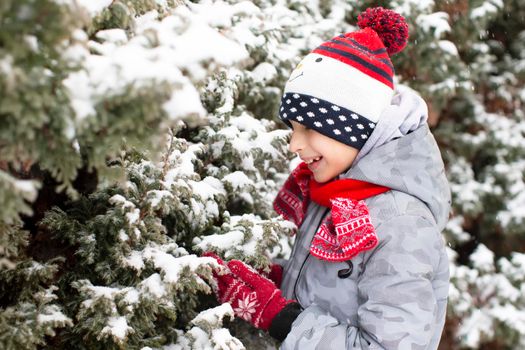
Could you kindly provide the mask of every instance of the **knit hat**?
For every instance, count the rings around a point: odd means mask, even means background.
[[[377,7],[368,9],[358,17],[358,25],[361,29],[357,31],[338,36],[322,44],[307,55],[294,70],[284,89],[279,116],[291,128],[291,119],[336,140],[357,149],[361,149],[374,129],[383,110],[389,105],[393,95],[393,81],[394,69],[389,56],[402,50],[406,45],[408,38],[408,27],[403,17],[394,11]]]

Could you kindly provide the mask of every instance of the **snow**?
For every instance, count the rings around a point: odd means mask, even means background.
[[[172,284],[176,287],[180,276],[183,270],[187,269],[194,274],[199,269],[203,268],[203,265],[210,264],[218,265],[213,259],[205,257],[197,257],[195,254],[176,257],[154,246],[150,246],[144,249],[143,255],[144,259],[148,260],[153,262],[154,266],[162,271],[162,279],[164,282]]]
[[[119,317],[110,317],[107,323],[108,325],[103,328],[101,332],[103,334],[110,334],[114,337],[123,340],[127,334],[134,330],[130,327],[128,325],[126,318],[122,316]]]
[[[236,338],[231,335],[229,330],[224,328],[218,329],[213,329],[211,338],[213,343],[215,344],[214,349],[222,349],[241,350],[245,348],[241,342]]]
[[[198,92],[188,78],[183,75],[177,66],[176,57],[185,57],[178,54],[175,49],[180,50],[179,45],[172,47],[167,46],[149,47],[147,36],[147,32],[137,31],[137,35],[128,40],[126,33],[121,29],[111,29],[98,32],[96,36],[102,43],[90,41],[88,46],[98,54],[91,54],[81,45],[73,45],[63,54],[71,59],[75,58],[83,63],[84,68],[71,74],[63,83],[68,89],[78,121],[96,114],[95,107],[99,102],[111,96],[119,95],[132,85],[135,89],[163,82],[169,83],[174,89],[173,93],[168,101],[163,105],[168,116],[173,119],[182,118],[191,115],[203,117],[205,112],[200,101]],[[159,30],[158,36],[180,39],[180,36],[173,35],[176,29],[164,26],[150,17],[144,17],[141,22],[144,31],[149,28]],[[194,36],[185,40],[197,40]],[[169,22],[170,16],[163,20]]]
[[[124,258],[124,265],[129,266],[138,271],[141,271],[144,267],[144,262],[142,256],[142,252],[140,251],[132,251],[128,256]]]
[[[195,181],[189,180],[188,183],[191,188],[193,193],[200,197],[203,201],[209,200],[213,200],[215,195],[227,195],[222,185],[218,183],[210,177],[206,177],[203,181]]]
[[[209,250],[212,246],[220,250],[225,250],[233,246],[238,246],[242,244],[244,239],[244,233],[241,231],[235,230],[227,233],[221,234],[214,234],[201,237],[198,238],[194,241],[195,245],[203,251]]]
[[[493,337],[493,323],[491,318],[481,310],[473,310],[472,314],[463,322],[462,326],[458,335],[462,338],[463,344],[470,348],[478,348],[481,340],[484,336]]]
[[[443,34],[451,31],[451,28],[448,22],[449,18],[448,14],[444,12],[436,12],[429,14],[422,14],[417,17],[416,22],[420,28],[424,31],[428,32],[433,31],[434,35],[436,39],[440,38]]]
[[[157,298],[161,298],[165,296],[167,292],[163,282],[162,281],[161,276],[157,273],[155,273],[150,276],[142,281],[139,286],[145,292],[151,294]]]
[[[218,326],[222,326],[223,319],[227,316],[230,320],[234,320],[234,313],[232,308],[229,303],[225,303],[216,307],[202,311],[190,322],[196,325],[201,325],[206,324]]]
[[[252,71],[252,75],[255,80],[259,82],[264,83],[273,79],[277,75],[277,71],[274,65],[271,64],[267,62],[263,62],[256,66],[254,70]]]
[[[486,0],[478,7],[471,10],[470,14],[470,18],[474,20],[481,18],[483,18],[490,14],[494,14],[504,7],[503,0]]]
[[[248,186],[253,186],[253,182],[244,172],[240,171],[236,171],[226,175],[223,179],[223,181],[228,182],[232,187],[234,191],[237,191],[243,189]]]
[[[161,45],[172,50],[171,60],[177,67],[182,68],[189,72],[193,80],[202,80],[208,72],[198,65],[201,62],[214,62],[219,65],[230,66],[249,59],[249,55],[246,49],[234,41],[227,38],[216,29],[209,26],[202,18],[202,16],[193,12],[187,6],[179,6],[174,10],[172,15],[165,18],[161,21],[144,21],[138,22],[137,32],[142,33],[149,29],[154,29],[157,33],[157,37]],[[206,39],[205,44],[201,40],[204,36]],[[177,54],[184,51],[184,55]],[[195,43],[203,43],[198,45]]]
[[[133,225],[137,223],[139,221],[140,217],[140,210],[138,209],[132,209],[132,211],[125,214],[126,220],[128,221],[129,225]]]
[[[210,341],[208,334],[203,330],[197,327],[194,327],[187,332],[194,340],[193,347],[195,349],[213,349],[213,346]]]
[[[472,263],[473,267],[481,271],[490,272],[494,271],[494,253],[490,250],[483,244],[479,244],[474,252],[470,256],[470,260]]]
[[[148,191],[147,196],[151,196],[149,199],[150,204],[152,209],[157,209],[160,203],[165,200],[170,200],[174,198],[173,194],[170,192],[166,190],[150,190],[152,191]]]
[[[168,101],[164,103],[163,107],[169,117],[174,120],[183,118],[187,116],[205,117],[206,112],[200,101],[200,97],[197,91],[193,86],[186,84],[174,94],[171,97]]]
[[[452,42],[448,40],[439,40],[438,43],[439,49],[444,52],[452,56],[459,56],[459,53],[457,48],[455,44]]]
[[[430,11],[434,8],[435,4],[435,0],[395,0],[392,5],[393,9],[403,15],[409,15],[412,13],[412,9],[416,9],[420,12]]]
[[[96,34],[96,38],[102,40],[102,41],[106,41],[117,44],[125,44],[128,40],[128,38],[126,33],[123,29],[117,28],[113,28],[115,29],[109,29],[98,31]]]
[[[76,0],[76,2],[88,10],[89,14],[92,16],[94,16],[100,13],[105,8],[109,6],[110,6],[113,1],[114,0]],[[59,0],[59,2],[63,2],[65,0]]]
[[[257,225],[252,228],[251,231],[252,236],[248,242],[242,246],[243,253],[247,256],[252,256],[256,255],[256,250],[257,246],[263,239],[263,235],[264,231],[262,226]]]
[[[33,35],[25,35],[24,38],[26,42],[30,48],[33,52],[38,52],[39,48],[38,39]]]
[[[139,293],[136,289],[132,288],[130,288],[127,292],[124,299],[128,304],[133,305],[138,303],[139,301],[140,294]]]
[[[60,310],[55,304],[51,306],[47,306],[43,311],[47,313],[39,313],[37,316],[37,322],[40,324],[50,323],[67,324],[72,325],[72,320],[63,313]]]
[[[119,236],[118,234],[119,239],[123,242],[125,242],[129,240],[129,237],[123,229],[119,230]]]
[[[11,182],[11,183],[17,191],[22,192],[24,197],[28,200],[33,201],[35,200],[38,193],[38,189],[37,182],[32,180],[15,180]]]

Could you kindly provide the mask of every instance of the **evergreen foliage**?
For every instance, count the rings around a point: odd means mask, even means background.
[[[283,85],[302,55],[332,36],[354,29],[357,16],[367,6],[380,5],[400,11],[408,20],[411,34],[408,47],[393,58],[399,82],[418,89],[429,103],[432,128],[441,146],[453,192],[453,212],[445,234],[449,244],[452,282],[447,323],[441,349],[517,349],[525,346],[525,145],[524,103],[525,59],[525,6],[518,0],[343,1],[263,0],[241,2],[209,0],[194,2],[164,0],[4,0],[0,5],[0,213],[0,347],[4,349],[187,349],[232,349],[276,347],[275,342],[234,319],[230,305],[217,305],[211,293],[213,259],[199,257],[200,252],[211,249],[228,259],[238,258],[264,269],[272,258],[288,255],[294,226],[275,216],[271,204],[277,191],[296,161],[287,151],[288,132],[275,119]]]

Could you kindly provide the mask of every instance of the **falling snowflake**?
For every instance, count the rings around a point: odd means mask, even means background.
[[[248,294],[244,294],[242,299],[238,301],[238,306],[234,310],[235,314],[239,317],[249,322],[252,318],[252,316],[255,312],[258,305],[257,300],[257,296],[255,292],[253,292]]]

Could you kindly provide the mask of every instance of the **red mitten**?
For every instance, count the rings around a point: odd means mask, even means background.
[[[252,268],[240,261],[236,260],[232,260],[227,265],[235,277],[244,284],[237,287],[229,295],[229,301],[233,308],[236,315],[253,324],[256,328],[268,330],[274,318],[285,306],[294,301],[285,299],[282,295],[281,292],[272,281],[264,277]]]
[[[268,272],[263,269],[257,269],[257,272],[263,276],[269,279],[279,288],[280,288],[282,280],[283,271],[283,267],[282,266],[278,264],[272,263],[273,264],[269,265],[270,270]]]
[[[268,275],[268,278],[274,282],[276,286],[280,288],[281,286],[282,279],[283,273],[283,267],[280,265],[275,263],[271,265],[271,269]]]
[[[232,291],[233,288],[237,288],[239,284],[244,284],[230,272],[228,267],[223,261],[220,257],[213,253],[207,251],[202,254],[202,256],[215,258],[214,259],[223,267],[222,271],[213,270],[213,275],[218,285],[214,286],[214,291],[219,302],[223,303],[228,301],[231,296]]]
[[[288,304],[294,301],[283,298],[280,291],[273,282],[259,274],[259,273],[239,260],[232,260],[226,265],[216,254],[207,251],[203,256],[213,257],[225,270],[213,273],[217,283],[215,293],[219,302],[224,303],[230,303],[236,316],[248,321],[256,327],[263,330],[268,330],[275,316]]]

